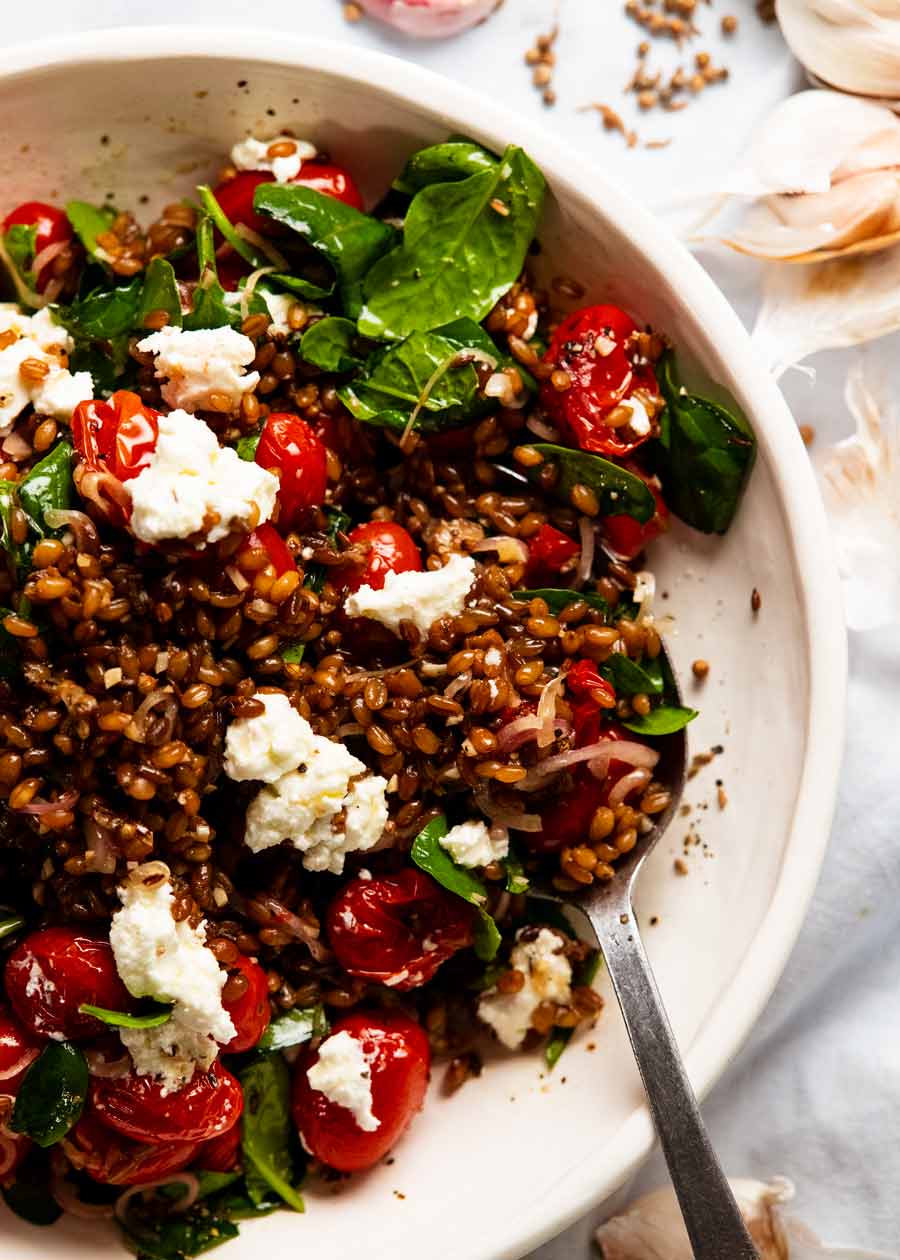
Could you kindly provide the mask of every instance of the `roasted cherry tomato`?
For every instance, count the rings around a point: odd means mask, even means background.
[[[372,1112],[379,1126],[371,1131],[362,1130],[352,1112],[311,1087],[307,1073],[318,1060],[318,1052],[309,1050],[299,1059],[295,1071],[292,1102],[293,1119],[307,1149],[324,1164],[347,1173],[371,1167],[390,1151],[423,1104],[430,1070],[430,1052],[427,1036],[417,1023],[401,1012],[359,1011],[349,1015],[335,1025],[331,1035],[346,1032],[359,1042],[371,1073]]]
[[[328,939],[340,965],[351,975],[379,982],[403,991],[415,988],[431,979],[442,962],[473,941],[473,912],[466,903],[443,889],[419,869],[406,868],[393,875],[369,879],[356,878],[346,885],[330,905],[327,915]]]
[[[93,468],[105,464],[112,473],[122,481],[135,477],[149,464],[158,439],[159,413],[143,403],[136,393],[123,390],[114,392],[109,401],[89,400],[78,404],[73,413],[71,424],[75,445],[84,463]]]
[[[239,1082],[218,1060],[206,1071],[197,1070],[191,1080],[177,1092],[164,1094],[162,1084],[153,1078],[130,1073],[123,1078],[92,1078],[90,1100],[94,1113],[103,1124],[131,1139],[152,1144],[174,1141],[200,1141],[221,1135],[237,1123],[243,1109],[243,1096]]]
[[[278,503],[280,508],[278,520],[282,530],[288,530],[298,524],[305,509],[318,506],[323,502],[327,483],[327,460],[326,449],[307,422],[292,413],[273,413],[267,418],[256,449],[255,460],[258,465],[279,475]]]
[[[59,243],[65,243],[72,239],[73,231],[69,220],[63,211],[49,204],[37,202],[27,202],[19,206],[8,214],[2,224],[3,236],[14,226],[35,227],[34,252],[28,267],[32,269],[33,261],[49,246]],[[52,269],[43,263],[37,273],[35,285],[38,292],[43,292],[52,274]]]
[[[632,768],[623,762],[612,760],[603,779],[596,779],[584,763],[574,767],[572,786],[541,811],[542,831],[522,835],[533,852],[554,852],[566,846],[584,844],[596,808],[607,804],[611,787]],[[585,747],[603,740],[634,740],[634,736],[608,719],[608,715],[588,697],[572,708],[577,747]]]
[[[296,569],[296,564],[292,554],[278,531],[271,524],[264,523],[252,531],[238,552],[237,559],[240,565],[241,553],[248,550],[264,549],[278,576]]]
[[[92,1111],[87,1111],[61,1142],[62,1150],[75,1168],[84,1172],[100,1183],[119,1185],[138,1185],[157,1180],[182,1169],[193,1162],[199,1146],[196,1142],[174,1140],[155,1145],[133,1142],[103,1125]]]
[[[347,170],[341,166],[333,163],[316,160],[303,162],[300,172],[290,182],[316,190],[358,210],[363,210],[363,201],[355,182]]]
[[[84,1040],[103,1033],[107,1027],[94,1017],[78,1012],[82,1003],[119,1011],[132,1011],[135,1002],[119,978],[109,942],[63,926],[45,928],[27,936],[9,956],[5,969],[5,986],[10,1003],[21,1022],[37,1037],[44,1038],[59,1035],[70,1040]]]
[[[566,676],[566,689],[571,699],[576,747],[584,747],[604,737],[602,729],[616,703],[616,694],[611,684],[600,675],[597,665],[592,660],[582,659],[575,664]]]
[[[221,208],[232,223],[241,223],[257,232],[270,235],[277,229],[271,218],[255,211],[253,207],[254,195],[259,184],[274,182],[274,174],[266,171],[241,171],[231,178],[219,184],[214,191]],[[290,182],[314,189],[359,210],[363,209],[362,199],[353,179],[344,168],[334,164],[316,161],[304,161],[299,172]]]
[[[270,1012],[267,977],[265,971],[256,961],[242,955],[228,968],[234,978],[239,975],[247,982],[239,996],[228,999],[223,997],[223,1004],[236,1028],[236,1035],[221,1047],[224,1052],[237,1053],[251,1049],[257,1044],[270,1022]]]
[[[580,545],[570,537],[548,523],[544,523],[528,541],[528,551],[529,555],[527,569],[529,581],[536,582],[558,576],[580,551]]]
[[[653,433],[653,425],[645,425],[646,431],[631,423],[615,428],[607,422],[610,414],[640,388],[653,402],[654,413],[661,404],[656,378],[649,364],[632,364],[627,344],[638,328],[633,320],[618,307],[602,305],[583,308],[564,319],[558,327],[543,360],[570,379],[567,388],[558,389],[550,376],[541,388],[541,401],[545,409],[558,425],[581,449],[609,456],[624,456],[647,440]]]
[[[223,1172],[233,1172],[240,1164],[241,1126],[238,1123],[224,1133],[201,1143],[197,1148],[195,1162],[198,1168],[206,1171]]]
[[[32,1062],[37,1058],[41,1048],[40,1044],[26,1028],[17,1020],[9,1008],[0,1007],[0,1095],[15,1095],[20,1084]]]
[[[669,529],[670,523],[670,513],[662,497],[659,478],[648,476],[630,462],[626,467],[644,480],[652,492],[656,505],[655,513],[648,522],[642,524],[630,516],[622,514],[604,518],[600,524],[601,532],[607,547],[623,560],[631,560],[641,553],[647,545]]]
[[[235,251],[228,247],[227,252],[223,249],[222,253],[217,253],[216,264],[216,269],[219,281],[225,291],[234,293],[240,286],[240,281],[251,273],[252,269]]]
[[[392,522],[382,521],[372,521],[357,526],[349,532],[348,539],[353,544],[361,544],[368,549],[363,564],[342,567],[338,572],[335,579],[347,592],[355,592],[364,584],[376,590],[383,589],[388,574],[423,570],[422,562],[419,550],[413,538],[405,528]]]

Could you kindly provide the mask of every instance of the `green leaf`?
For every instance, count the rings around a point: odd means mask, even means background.
[[[13,224],[3,236],[3,243],[6,253],[27,286],[33,289],[35,280],[31,267],[36,251],[37,224]]]
[[[151,260],[146,269],[144,284],[137,316],[137,326],[142,329],[146,327],[145,321],[151,312],[165,310],[168,316],[168,326],[181,327],[183,322],[180,298],[175,271],[171,263],[164,258],[156,257]]]
[[[514,895],[523,894],[529,889],[530,882],[524,871],[521,859],[510,849],[503,863],[506,875],[505,890]]]
[[[210,1210],[231,1220],[255,1219],[268,1214],[283,1207],[283,1199],[264,1189],[258,1197],[258,1203],[251,1199],[246,1187],[246,1178],[240,1174],[239,1181],[212,1197],[209,1202]],[[208,1177],[213,1174],[203,1174]]]
[[[749,422],[736,408],[728,410],[717,402],[686,392],[678,383],[674,356],[670,351],[656,368],[661,390],[667,404],[662,416],[659,442],[651,444],[657,470],[662,482],[664,497],[671,510],[689,525],[704,532],[724,533],[731,523],[754,462],[756,451],[756,440]]]
[[[682,706],[661,705],[643,716],[637,715],[621,723],[628,729],[639,734],[651,736],[666,736],[680,731],[698,716],[698,711]]]
[[[543,599],[546,603],[550,612],[556,615],[573,602],[582,601],[588,604],[592,608],[603,613],[608,617],[610,611],[608,602],[602,597],[594,592],[573,590],[561,588],[538,588],[532,589],[520,590],[513,592],[513,599],[529,601],[538,598]]]
[[[206,185],[199,185],[197,190],[201,204],[209,218],[235,252],[254,268],[271,265],[271,260],[260,250],[238,233],[222,209],[211,188]]]
[[[66,204],[66,214],[75,232],[89,257],[96,258],[98,249],[97,237],[109,231],[117,216],[117,211],[109,205],[98,206],[82,201],[74,200]]]
[[[208,1198],[231,1186],[242,1178],[242,1173],[238,1170],[227,1172],[201,1170],[194,1171],[198,1181],[198,1198]]]
[[[138,363],[130,357],[128,350],[128,334],[117,337],[111,349],[83,340],[77,342],[69,357],[69,368],[71,372],[88,371],[92,377],[95,397],[109,397],[116,389],[134,389],[137,385]],[[145,336],[147,330],[141,329]]]
[[[9,913],[0,918],[0,939],[4,939],[18,931],[25,925],[26,921],[23,916],[13,913]]]
[[[62,1210],[50,1190],[50,1172],[46,1155],[38,1149],[32,1149],[18,1168],[13,1182],[0,1188],[5,1203],[16,1216],[35,1226],[48,1226],[54,1224],[62,1214]]]
[[[336,543],[338,534],[347,531],[351,524],[351,518],[345,513],[332,507],[325,507],[323,510],[327,518],[328,522],[325,532],[326,536],[332,544]],[[327,575],[327,567],[320,565],[312,565],[305,571],[304,585],[315,592],[320,593],[324,585]],[[285,653],[281,653],[283,658],[288,659]]]
[[[257,448],[261,437],[261,429],[256,432],[241,437],[236,444],[235,448],[239,458],[248,462],[254,462]]]
[[[83,298],[78,298],[68,305],[54,309],[54,316],[74,337],[90,340],[114,340],[118,337],[129,334],[137,327],[144,279],[138,274],[127,284],[113,288],[105,287],[96,289]]]
[[[205,1203],[197,1203],[185,1212],[172,1211],[170,1215],[159,1215],[157,1202],[157,1212],[141,1211],[139,1205],[128,1211],[127,1220],[120,1222],[125,1241],[141,1260],[184,1260],[207,1252],[238,1236],[239,1228],[224,1216],[214,1215]]]
[[[459,139],[444,142],[418,151],[408,159],[400,175],[394,181],[392,187],[398,191],[411,194],[432,184],[459,181],[476,174],[496,171],[499,158],[471,140]]]
[[[467,869],[456,864],[450,855],[440,844],[440,838],[448,833],[447,819],[442,815],[430,822],[417,836],[413,844],[411,855],[413,862],[449,891],[459,896],[479,911],[479,919],[475,929],[474,949],[477,956],[487,962],[495,956],[500,943],[500,934],[493,919],[484,909],[487,899],[487,894],[484,884]]]
[[[622,653],[613,653],[600,668],[599,673],[612,684],[618,694],[625,695],[645,694],[650,695],[662,695],[664,687],[664,680],[659,658],[638,663]]]
[[[10,1122],[11,1128],[32,1138],[40,1147],[48,1147],[59,1141],[80,1118],[88,1090],[88,1068],[82,1051],[70,1043],[50,1041],[28,1070],[18,1092]]]
[[[358,336],[355,323],[348,319],[333,316],[317,321],[301,337],[299,351],[303,360],[328,372],[345,373],[361,366],[364,360],[354,349],[354,343]]]
[[[399,340],[416,331],[430,330],[464,316],[480,322],[518,278],[541,215],[545,183],[540,171],[522,150],[511,145],[495,167],[456,182],[434,184],[416,193],[405,219],[402,244],[375,263],[362,282],[363,306],[358,325],[362,334],[381,340]]]
[[[89,1004],[79,1005],[79,1012],[91,1016],[110,1026],[137,1029],[147,1029],[160,1027],[171,1019],[173,1009],[171,1005],[160,1003],[154,1003],[140,1014],[131,1014],[107,1009]]]
[[[199,274],[200,278],[193,292],[192,310],[183,316],[183,327],[187,330],[194,330],[229,326],[239,329],[243,321],[239,301],[227,302],[225,291],[218,279],[215,255],[213,224],[209,215],[204,215],[197,224],[196,241]],[[264,300],[255,293],[247,310],[251,313],[267,311]]]
[[[311,1007],[290,1009],[273,1019],[259,1041],[256,1048],[259,1052],[280,1051],[289,1047],[302,1044],[314,1038],[327,1036],[330,1025],[324,1009],[320,1004]]]
[[[574,1032],[574,1028],[567,1028],[555,1027],[545,1047],[545,1060],[549,1070],[553,1069],[567,1046]],[[591,952],[577,970],[573,980],[574,986],[592,986],[602,963],[602,955],[599,950]]]
[[[651,519],[655,511],[655,502],[652,492],[642,479],[618,465],[595,454],[546,443],[534,443],[534,448],[543,454],[545,462],[553,462],[560,470],[552,493],[567,503],[574,485],[584,485],[593,491],[599,503],[601,515],[627,514],[642,523]],[[524,470],[531,480],[538,482],[543,464]]]
[[[480,960],[488,962],[495,958],[501,943],[501,934],[492,916],[484,910],[479,907],[478,912],[479,917],[474,929],[473,944],[474,953]]]
[[[242,1121],[242,1150],[246,1171],[247,1190],[253,1202],[260,1202],[268,1186],[296,1211],[304,1212],[303,1200],[294,1187],[299,1178],[291,1145],[290,1082],[287,1066],[280,1055],[270,1054],[255,1060],[239,1075],[245,1100]]]
[[[18,486],[19,503],[26,514],[33,529],[41,538],[54,532],[46,525],[45,514],[50,509],[68,509],[71,505],[74,485],[72,474],[73,450],[68,441],[59,441],[30,471]]]

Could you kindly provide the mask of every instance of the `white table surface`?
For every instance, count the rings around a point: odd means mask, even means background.
[[[900,1083],[900,850],[896,842],[896,761],[900,746],[900,724],[892,707],[900,696],[900,658],[889,633],[852,636],[849,732],[840,803],[830,856],[807,926],[778,991],[748,1045],[705,1105],[705,1114],[729,1176],[785,1174],[798,1184],[798,1212],[827,1239],[889,1249],[900,1244],[900,1148],[897,1114]],[[641,32],[623,16],[621,0],[563,0],[554,109],[544,107],[521,60],[527,46],[553,23],[554,0],[509,0],[490,22],[458,38],[430,45],[394,35],[370,21],[348,26],[338,0],[184,0],[46,0],[38,12],[6,0],[0,31],[4,43],[101,27],[166,23],[247,25],[350,41],[402,56],[493,94],[576,145],[654,207],[733,157],[758,117],[802,82],[775,28],[759,24],[753,0],[719,0],[715,9],[697,6],[704,37],[693,44],[731,67],[731,83],[708,91],[682,114],[630,115],[645,139],[673,139],[666,150],[627,150],[620,136],[604,133],[596,115],[577,110],[593,99],[630,109],[621,89],[631,73]],[[818,356],[816,382],[793,372],[784,386],[798,421],[815,426],[814,459],[850,428],[841,394],[850,354]],[[709,266],[744,318],[753,316],[754,266],[727,258]],[[533,1260],[587,1260],[596,1213],[535,1253]],[[718,35],[718,18],[729,11],[740,16],[739,34],[725,44]],[[886,366],[896,355],[896,337],[867,352],[873,364]],[[649,1188],[665,1178],[657,1155],[635,1183]],[[655,42],[654,57],[675,66],[677,50]],[[840,616],[840,594],[835,591],[835,616]]]

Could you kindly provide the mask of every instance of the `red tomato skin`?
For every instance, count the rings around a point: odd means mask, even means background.
[[[15,1014],[30,1032],[42,1040],[55,1034],[74,1041],[85,1040],[103,1034],[107,1027],[93,1017],[79,1013],[79,1005],[89,1004],[120,1011],[132,1011],[134,1002],[118,975],[109,941],[61,926],[41,929],[25,938],[7,959],[5,970],[5,988]]]
[[[235,292],[239,288],[241,279],[250,275],[252,269],[241,256],[229,248],[227,253],[217,254],[216,269],[219,281],[226,292]]]
[[[15,1095],[30,1066],[38,1056],[42,1044],[16,1018],[8,1007],[0,1007],[0,1095]]]
[[[245,547],[249,549],[263,548],[266,552],[279,577],[297,567],[293,556],[283,539],[276,529],[269,524],[264,523],[251,532],[241,550]],[[240,550],[237,557],[240,562]]]
[[[240,1166],[241,1126],[237,1123],[223,1134],[200,1143],[197,1148],[194,1162],[199,1169],[217,1172],[232,1172]]]
[[[560,323],[544,356],[544,362],[567,373],[571,381],[569,388],[557,391],[549,377],[541,389],[541,404],[556,423],[581,449],[609,456],[622,457],[641,445],[652,434],[623,436],[622,432],[604,423],[605,416],[640,388],[657,397],[659,390],[653,370],[648,364],[633,368],[625,352],[625,342],[638,329],[633,320],[617,306],[599,305],[584,308],[571,314]],[[614,348],[604,356],[595,351],[595,342],[598,335],[613,340]]]
[[[610,790],[617,780],[632,767],[613,759],[603,780],[595,778],[583,763],[574,767],[572,787],[541,811],[542,831],[522,834],[528,846],[535,853],[551,853],[567,846],[581,844],[586,841],[592,817],[597,808],[607,804]],[[573,708],[573,718],[577,747],[584,747],[602,740],[635,739],[633,735],[607,719],[606,712],[588,698]]]
[[[345,566],[337,570],[334,581],[349,593],[355,592],[364,584],[376,590],[383,589],[388,575],[394,573],[421,571],[423,567],[420,552],[411,534],[404,527],[392,522],[372,521],[355,526],[348,534],[349,541],[354,544],[366,544],[369,548],[366,559],[362,565]]]
[[[529,556],[527,567],[528,581],[535,582],[558,575],[566,564],[579,554],[581,546],[566,534],[545,522],[527,543]]]
[[[149,1145],[131,1141],[108,1128],[89,1109],[61,1142],[62,1150],[75,1168],[83,1171],[102,1184],[125,1185],[140,1185],[156,1180],[183,1169],[193,1162],[199,1146],[196,1142],[173,1141],[158,1145]]]
[[[290,413],[273,413],[267,418],[256,449],[255,460],[258,465],[279,475],[278,501],[280,508],[278,520],[282,529],[290,529],[299,523],[305,510],[320,505],[324,500],[327,483],[327,450],[308,423],[298,416]]]
[[[76,406],[71,423],[74,443],[83,462],[93,469],[105,464],[112,473],[122,481],[135,477],[149,465],[158,439],[159,413],[143,403],[138,394],[122,389],[114,393],[109,400],[88,400]]]
[[[206,1071],[197,1070],[190,1082],[177,1092],[163,1095],[161,1083],[155,1079],[133,1073],[121,1078],[93,1078],[90,1087],[90,1100],[93,1111],[101,1123],[132,1140],[153,1145],[165,1142],[197,1142],[221,1135],[237,1123],[244,1107],[240,1083],[218,1060]]]
[[[631,462],[625,466],[643,479],[652,492],[656,505],[655,513],[648,522],[642,524],[630,516],[624,514],[607,517],[600,522],[601,533],[608,547],[622,560],[632,560],[644,550],[653,541],[670,528],[670,512],[663,499],[658,478],[649,476]]]
[[[361,195],[352,177],[345,168],[337,164],[314,160],[304,162],[299,173],[290,182],[307,187],[338,200],[355,209],[362,211],[364,207]]]
[[[219,184],[213,192],[222,209],[232,223],[242,223],[261,234],[270,235],[278,231],[278,225],[269,217],[254,210],[253,203],[256,190],[261,184],[274,182],[274,175],[267,171],[240,171],[233,177]],[[358,210],[363,210],[363,202],[356,184],[345,168],[335,164],[316,161],[304,161],[299,172],[290,182],[316,190]]]
[[[70,222],[63,211],[47,203],[35,202],[26,202],[16,208],[3,219],[2,230],[4,235],[13,225],[37,226],[35,241],[35,255],[40,254],[47,246],[60,242],[67,242],[72,239],[73,231]],[[53,273],[43,267],[36,279],[36,290],[42,293]]]
[[[402,992],[430,981],[443,961],[473,942],[473,911],[464,901],[447,892],[422,871],[407,867],[396,874],[367,880],[360,878],[350,881],[330,904],[326,919],[329,941],[339,963],[350,975],[382,983]]]
[[[334,1103],[310,1085],[306,1072],[318,1060],[318,1051],[307,1050],[298,1061],[294,1076],[292,1106],[294,1122],[307,1148],[324,1164],[344,1172],[356,1172],[373,1166],[391,1150],[423,1104],[430,1068],[430,1051],[427,1036],[417,1023],[401,1012],[361,1011],[347,1016],[333,1027],[333,1034],[345,1031],[361,1042],[371,1070],[372,1111],[381,1124],[372,1133],[361,1130],[350,1111]]]
[[[233,972],[239,971],[248,982],[245,990],[238,998],[222,1001],[236,1028],[236,1034],[229,1042],[222,1045],[222,1052],[235,1053],[246,1051],[256,1046],[269,1024],[271,1018],[267,977],[262,967],[251,958],[241,955],[229,969]]]

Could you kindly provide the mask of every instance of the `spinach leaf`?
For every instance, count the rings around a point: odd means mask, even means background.
[[[666,736],[680,731],[698,716],[698,711],[683,706],[661,705],[643,716],[637,715],[622,723],[626,728],[637,733],[650,736]]]
[[[50,1191],[50,1172],[47,1157],[40,1149],[32,1149],[17,1170],[13,1182],[0,1188],[5,1203],[15,1215],[35,1226],[46,1226],[54,1224],[62,1214],[62,1210]]]
[[[607,601],[602,597],[594,592],[573,590],[561,588],[537,588],[514,591],[512,597],[518,600],[531,600],[537,598],[543,599],[547,604],[549,611],[555,615],[572,603],[578,601],[584,601],[592,608],[605,614],[609,615],[609,606]]]
[[[185,1212],[166,1215],[135,1209],[129,1211],[126,1220],[120,1222],[125,1240],[142,1260],[185,1260],[209,1251],[238,1236],[239,1228],[224,1216],[214,1215],[205,1203],[198,1203]]]
[[[521,859],[510,849],[503,863],[506,876],[505,886],[507,891],[514,895],[525,893],[530,886],[530,882],[524,871]]]
[[[550,1071],[554,1068],[572,1037],[574,1029],[557,1027],[553,1031],[545,1047],[545,1061]],[[577,970],[573,980],[575,986],[592,986],[602,962],[602,955],[598,949],[589,955]]]
[[[187,330],[192,330],[230,326],[238,329],[242,322],[239,304],[229,305],[223,288],[218,279],[215,257],[213,223],[207,215],[198,222],[196,233],[196,242],[199,274],[200,278],[193,292],[192,310],[183,316],[183,327]]]
[[[26,921],[24,917],[13,912],[9,912],[0,916],[0,939],[4,939],[18,931],[24,926]]]
[[[27,1072],[18,1092],[9,1125],[14,1131],[28,1135],[38,1146],[48,1147],[60,1140],[78,1120],[84,1107],[88,1086],[88,1069],[83,1053],[71,1043],[50,1041]]]
[[[53,532],[46,524],[45,513],[49,510],[67,509],[71,505],[73,489],[72,464],[73,449],[64,439],[36,464],[19,484],[18,489],[19,502],[35,532],[41,537]]]
[[[69,368],[71,372],[88,371],[92,377],[95,397],[109,397],[116,389],[133,389],[137,385],[138,363],[130,357],[128,350],[128,334],[116,338],[109,350],[83,340],[77,342],[69,357]]]
[[[545,183],[540,171],[522,150],[511,145],[495,167],[456,182],[429,185],[416,194],[406,215],[402,244],[375,263],[362,282],[363,307],[358,322],[360,333],[381,340],[399,340],[413,332],[432,329],[466,315],[479,323],[518,278],[541,215]]]
[[[146,327],[146,319],[151,312],[165,310],[168,316],[168,325],[181,328],[183,321],[180,298],[175,271],[170,262],[160,257],[156,257],[151,260],[146,269],[140,304],[137,314],[137,326],[142,329]]]
[[[326,1036],[329,1030],[329,1022],[324,1009],[320,1004],[312,1007],[291,1009],[273,1019],[257,1044],[257,1048],[260,1052],[279,1051],[292,1046],[300,1045],[313,1038]]]
[[[13,224],[3,236],[3,243],[6,253],[22,280],[29,288],[33,289],[36,279],[31,267],[36,251],[37,224]]]
[[[363,359],[353,348],[358,335],[354,321],[339,317],[331,316],[318,321],[301,336],[299,351],[305,361],[326,371],[343,373],[351,371],[362,365]]]
[[[261,437],[261,430],[241,437],[236,444],[235,449],[239,457],[248,462],[254,462],[257,448]]]
[[[206,185],[199,185],[197,190],[201,204],[208,217],[237,254],[253,267],[270,266],[270,260],[264,253],[238,233],[222,209],[211,188]]]
[[[612,684],[618,694],[625,695],[645,694],[650,695],[662,695],[664,687],[664,680],[659,658],[652,660],[648,659],[639,663],[622,653],[613,653],[600,668],[599,673]]]
[[[558,474],[553,493],[568,503],[572,487],[579,484],[587,486],[596,495],[602,515],[626,514],[643,523],[651,519],[655,511],[655,502],[652,492],[642,479],[618,465],[595,454],[547,443],[534,443],[534,447],[543,454],[545,461],[552,462],[558,466]],[[530,479],[537,482],[543,465],[524,470]]]
[[[128,284],[110,288],[105,286],[94,289],[83,298],[77,298],[69,305],[55,308],[54,313],[56,319],[77,339],[112,341],[129,334],[137,327],[143,288],[143,276],[137,275]]]
[[[290,1098],[290,1080],[287,1066],[280,1055],[269,1054],[253,1061],[240,1075],[244,1098],[244,1109],[242,1119],[242,1151],[245,1164],[247,1191],[252,1201],[260,1203],[269,1187],[297,1212],[304,1212],[303,1200],[294,1187],[299,1178],[291,1143]]]
[[[394,228],[329,196],[297,184],[264,183],[258,187],[254,196],[254,209],[293,229],[305,238],[311,246],[325,257],[335,272],[345,307],[352,314],[358,306],[357,286],[375,262],[394,245],[397,235]],[[284,282],[284,277],[279,273],[272,277],[277,282]],[[319,288],[318,296],[324,296],[330,291]]]
[[[245,1176],[241,1175],[238,1182],[212,1197],[209,1204],[210,1210],[231,1220],[255,1219],[279,1209],[283,1206],[283,1200],[263,1187],[258,1197],[258,1202],[254,1201],[247,1192]],[[210,1177],[213,1174],[203,1174]]]
[[[450,855],[440,844],[440,838],[448,833],[447,819],[442,815],[430,822],[417,836],[413,844],[411,855],[413,862],[449,891],[461,897],[478,910],[479,918],[475,928],[474,949],[477,956],[484,961],[489,961],[496,955],[501,939],[493,918],[483,909],[488,899],[484,884],[467,869],[456,864]]]
[[[229,1172],[210,1171],[201,1169],[195,1172],[198,1182],[198,1199],[208,1198],[219,1193],[241,1179],[242,1173],[236,1170]]]
[[[351,517],[339,509],[329,507],[323,509],[328,522],[325,532],[327,538],[332,544],[336,543],[337,538],[340,533],[345,533],[351,524]],[[320,594],[327,576],[327,566],[311,565],[305,572],[304,585]]]
[[[525,918],[528,924],[536,926],[547,926],[555,928],[572,938],[576,940],[576,933],[571,923],[558,905],[553,902],[538,898],[528,900],[526,905]]]
[[[401,173],[391,185],[395,190],[412,195],[421,189],[433,184],[459,181],[475,174],[495,171],[499,161],[496,156],[472,141],[460,138],[433,145],[414,153],[407,161]]]
[[[66,204],[66,214],[77,236],[89,257],[96,258],[98,249],[97,238],[109,230],[117,216],[117,211],[109,205],[98,206],[82,201],[74,200]]]
[[[658,366],[657,373],[666,407],[661,418],[659,441],[651,447],[667,504],[686,523],[703,532],[725,533],[731,523],[755,459],[756,439],[750,424],[737,409],[730,411],[716,402],[687,392],[677,381],[674,356],[670,351]]]
[[[172,1005],[153,1002],[140,1014],[132,1014],[107,1009],[89,1004],[83,1004],[79,1006],[80,1013],[92,1016],[108,1026],[136,1029],[147,1029],[159,1027],[168,1022],[172,1015]]]

